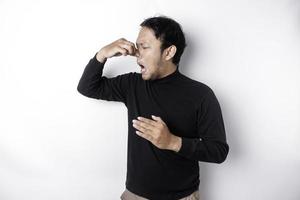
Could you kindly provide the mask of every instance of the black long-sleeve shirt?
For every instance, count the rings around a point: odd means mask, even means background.
[[[95,54],[85,68],[77,88],[80,93],[88,97],[98,99],[123,102],[126,106],[128,111],[128,138],[127,167],[126,188],[136,194],[149,199],[160,200],[173,200],[182,198],[189,195],[198,189],[200,181],[199,178],[199,165],[198,161],[221,163],[226,159],[229,149],[226,140],[225,130],[220,106],[214,93],[207,85],[189,78],[182,74],[177,67],[176,71],[162,78],[154,80],[143,80],[140,73],[132,72],[120,75],[110,78],[102,75],[104,64],[98,61]],[[151,115],[159,116],[167,125],[171,133],[182,138],[182,145],[179,152],[168,150],[159,149],[150,142],[135,133],[136,129],[132,125],[132,120],[140,116],[151,119]]]

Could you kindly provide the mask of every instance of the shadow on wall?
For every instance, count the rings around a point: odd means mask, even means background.
[[[239,136],[241,132],[240,127],[238,121],[240,120],[238,113],[235,113],[235,108],[229,100],[223,95],[218,94],[218,99],[220,103],[226,131],[227,142],[228,142],[230,148],[229,153],[225,162],[220,165],[220,168],[224,164],[228,164],[230,161],[230,165],[237,162],[242,154],[242,147],[240,147],[241,142],[239,140]],[[180,64],[180,69],[184,74],[189,71],[191,72],[195,71],[194,66],[200,67],[202,66],[194,62],[195,58],[200,59],[205,59],[200,56],[205,55],[205,41],[200,42],[202,37],[198,34],[194,36],[192,32],[185,32],[187,42],[187,46],[181,59]],[[213,183],[210,178],[214,176],[213,174],[212,165],[219,165],[217,164],[211,163],[199,162],[200,170],[200,189],[201,199],[210,200],[215,196],[211,192],[217,190],[212,188],[213,187]]]
[[[201,52],[196,52],[196,49],[202,49],[202,43],[198,43],[200,37],[201,40],[201,37],[197,36],[199,37],[194,36],[192,32],[186,31],[183,33],[185,34],[186,42],[187,45],[182,56],[180,62],[179,69],[184,75],[185,73],[185,72],[189,71],[189,68],[192,67],[196,66],[193,61],[196,55],[199,56],[201,56]]]
[[[297,26],[299,33],[300,31],[300,1],[298,0],[293,0],[290,2],[290,6],[292,10],[292,12],[295,12],[296,13],[296,17],[295,15],[297,21],[296,22],[298,26]]]
[[[240,136],[243,131],[239,123],[240,119],[238,111],[230,101],[226,101],[226,97],[220,96],[219,101],[220,101],[225,128],[227,140],[229,147],[229,153],[226,160],[223,163],[219,164],[199,162],[200,170],[200,190],[201,198],[207,200],[213,200],[213,196],[215,196],[214,192],[218,191],[218,188],[213,188],[215,180],[213,182],[211,177],[215,177],[214,172],[216,168],[212,165],[219,165],[219,169],[221,169],[223,165],[228,165],[233,166],[241,160],[243,153],[244,155],[241,139],[240,141]],[[214,168],[214,170],[211,169]]]

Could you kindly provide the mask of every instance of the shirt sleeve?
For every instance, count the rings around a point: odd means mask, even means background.
[[[199,138],[182,138],[182,144],[181,148],[178,153],[179,154],[189,159],[200,161],[218,163],[224,162],[228,154],[229,147],[226,141],[226,137],[224,124],[220,106],[216,97],[211,89],[198,107],[197,114],[197,133]]]
[[[95,55],[89,62],[85,68],[77,87],[77,91],[83,95],[92,98],[105,100],[110,101],[115,101],[122,102],[127,105],[126,99],[130,85],[130,79],[133,74],[132,72],[120,75],[110,78],[102,75],[103,73],[104,63],[99,62],[96,58],[97,52]]]

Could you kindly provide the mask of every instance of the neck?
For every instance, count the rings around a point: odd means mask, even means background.
[[[158,77],[158,78],[162,78],[167,76],[175,72],[177,68],[177,66],[173,63],[167,63],[160,68],[161,69],[159,74]]]

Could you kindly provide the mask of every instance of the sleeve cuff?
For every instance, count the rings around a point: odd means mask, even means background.
[[[182,142],[180,150],[177,152],[178,154],[188,158],[191,158],[195,152],[196,150],[197,144],[202,141],[202,139],[196,138],[186,138],[182,137]]]
[[[98,52],[96,52],[92,59],[91,59],[93,63],[97,64],[101,64],[104,65],[106,61],[106,60],[103,62],[98,61],[96,57]]]
[[[85,67],[84,71],[85,77],[89,77],[91,75],[100,73],[102,76],[102,73],[104,66],[105,63],[103,63],[99,62],[96,58],[97,52],[90,60],[86,67]]]

